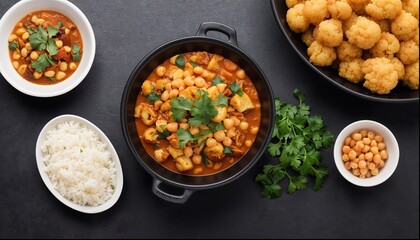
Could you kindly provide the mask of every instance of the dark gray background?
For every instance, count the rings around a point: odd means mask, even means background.
[[[91,71],[80,85],[65,95],[47,99],[36,98],[19,93],[0,75],[0,238],[419,238],[419,103],[395,104],[373,102],[355,97],[327,82],[312,72],[289,46],[276,23],[268,0],[220,0],[216,1],[198,0],[181,1],[91,0],[72,0],[88,17],[96,34],[97,52]],[[160,45],[168,41],[195,34],[200,24],[205,21],[217,21],[231,26],[236,29],[240,48],[251,56],[261,67],[271,82],[275,95],[285,102],[297,103],[292,94],[293,89],[298,88],[305,94],[313,114],[322,115],[328,130],[336,136],[348,124],[359,119],[368,119],[378,121],[385,125],[395,134],[400,146],[400,161],[397,169],[391,178],[383,184],[369,189],[359,188],[347,182],[338,172],[334,164],[331,147],[323,152],[323,161],[328,167],[330,173],[322,190],[314,192],[311,183],[307,189],[293,194],[284,193],[279,199],[267,200],[260,197],[260,188],[253,180],[268,160],[266,155],[247,173],[238,180],[219,188],[195,192],[185,205],[178,205],[161,200],[151,192],[152,178],[133,157],[124,140],[120,122],[120,101],[125,84],[133,68],[147,54]],[[124,175],[124,188],[120,199],[111,209],[99,214],[90,215],[77,212],[65,206],[52,195],[41,180],[35,161],[35,145],[38,135],[45,123],[56,116],[67,113],[79,115],[91,121],[104,131],[113,143],[120,157]],[[0,17],[17,1],[0,0]]]

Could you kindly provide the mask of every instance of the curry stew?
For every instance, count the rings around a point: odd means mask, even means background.
[[[62,81],[68,78],[77,68],[81,59],[83,44],[81,35],[76,25],[67,17],[57,12],[48,10],[43,10],[34,12],[28,14],[17,23],[8,39],[9,45],[10,58],[13,66],[23,78],[35,84],[46,85],[54,84]]]
[[[220,55],[206,52],[190,52],[174,56],[155,68],[141,86],[141,91],[137,97],[135,110],[136,126],[139,137],[148,154],[165,167],[175,172],[190,175],[208,175],[216,173],[231,166],[241,158],[252,146],[260,126],[261,108],[257,91],[252,82],[243,70],[236,64]]]

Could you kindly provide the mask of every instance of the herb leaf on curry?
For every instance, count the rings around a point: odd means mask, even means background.
[[[8,50],[15,51],[13,50],[19,49],[19,44],[17,42],[13,41],[11,43],[10,41],[8,48],[10,49]]]
[[[182,54],[181,54],[176,57],[176,61],[175,62],[178,67],[182,69],[184,69],[185,65],[185,62]]]
[[[232,93],[232,95],[238,94],[239,96],[243,96],[244,93],[243,92],[240,86],[237,82],[232,83],[229,87],[228,87]]]
[[[298,190],[306,188],[309,175],[315,178],[314,188],[315,192],[321,188],[325,179],[328,175],[328,168],[321,163],[321,156],[320,149],[327,148],[334,142],[334,136],[326,129],[321,117],[310,115],[310,107],[304,103],[305,98],[301,91],[295,89],[292,95],[299,100],[299,105],[294,105],[282,102],[279,98],[275,98],[275,106],[276,112],[275,125],[271,141],[268,146],[267,151],[271,156],[279,158],[277,164],[265,164],[261,173],[256,176],[255,181],[262,185],[261,196],[265,198],[271,198],[280,197],[282,190],[280,184],[282,180],[287,179],[288,185],[287,192],[292,193]]]

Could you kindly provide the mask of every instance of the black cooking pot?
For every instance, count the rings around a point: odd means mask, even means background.
[[[192,193],[196,190],[208,189],[218,187],[231,182],[237,179],[251,168],[264,153],[272,134],[274,119],[274,101],[271,86],[259,66],[246,54],[238,48],[236,31],[232,28],[224,24],[213,22],[206,22],[201,24],[195,36],[178,39],[167,43],[157,48],[147,55],[135,68],[131,74],[126,84],[123,94],[121,104],[121,119],[124,136],[127,143],[131,151],[139,163],[152,175],[153,179],[152,191],[159,197],[171,202],[180,203],[186,202]],[[258,92],[261,105],[261,119],[260,128],[253,145],[249,151],[238,161],[232,166],[216,174],[205,176],[191,176],[173,172],[164,167],[154,160],[145,150],[138,136],[135,123],[134,112],[136,100],[141,88],[142,83],[155,68],[166,60],[175,55],[195,51],[206,51],[210,53],[215,53],[224,56],[237,64],[243,69],[253,82]],[[228,38],[227,42],[207,36],[208,31],[213,31],[225,34]],[[178,194],[169,193],[165,187],[169,185],[183,191]]]

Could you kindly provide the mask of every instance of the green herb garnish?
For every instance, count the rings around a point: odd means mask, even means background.
[[[58,28],[62,28],[64,26],[61,21],[58,21]]]
[[[314,190],[319,190],[328,174],[328,168],[321,164],[321,156],[320,149],[329,147],[334,142],[334,136],[328,131],[326,131],[323,121],[320,116],[310,116],[310,107],[304,103],[305,99],[303,94],[299,90],[295,89],[292,94],[299,100],[299,105],[295,105],[284,103],[278,98],[275,99],[275,105],[276,113],[274,130],[267,150],[270,155],[279,159],[278,164],[267,164],[263,166],[263,171],[256,176],[255,181],[261,184],[262,188],[261,192],[261,196],[265,198],[280,197],[282,190],[280,183],[286,176],[288,180],[288,193],[292,193],[297,190],[306,188],[309,176],[315,177]]]
[[[146,100],[147,98],[148,100],[153,102],[153,103],[161,99],[160,98],[160,97],[157,93],[153,92],[149,94],[146,96]]]
[[[194,68],[198,66],[200,66],[200,65],[191,60],[190,59],[190,63],[193,67]]]
[[[244,93],[243,93],[242,89],[241,89],[239,84],[236,82],[233,83],[228,87],[232,93],[232,95],[238,94],[239,96],[243,96]]]
[[[38,59],[32,62],[32,66],[37,72],[41,72],[46,68],[54,64],[54,62],[51,58],[50,56],[45,53],[40,55],[39,55]]]
[[[161,133],[159,134],[157,138],[159,139],[163,139],[169,136],[170,136],[171,133],[167,130],[166,129]]]
[[[212,85],[214,86],[218,84],[224,84],[225,82],[221,77],[217,76],[212,80]]]
[[[17,42],[13,41],[11,43],[10,41],[8,48],[10,49],[8,50],[15,51],[13,50],[19,49],[19,44]]]
[[[188,110],[189,112],[192,108],[192,104],[193,105],[192,101],[186,98],[182,97],[172,98],[170,105],[171,103],[171,109],[172,113],[171,117],[175,119],[176,121],[180,121],[182,119],[186,117],[187,113]]]
[[[181,54],[179,55],[178,55],[175,62],[176,64],[179,68],[184,69],[185,65],[185,62],[182,54]]]
[[[226,154],[232,154],[233,152],[234,151],[230,148],[226,146],[224,146],[224,148],[223,152]]]
[[[184,147],[187,143],[191,141],[195,141],[201,138],[210,133],[211,133],[211,131],[210,129],[206,129],[201,131],[197,134],[193,135],[189,131],[182,128],[181,128],[176,131],[176,132],[178,139],[178,144],[180,147]]]
[[[72,47],[72,59],[77,62],[79,62],[81,59],[81,50],[79,46],[75,43],[74,43]]]

